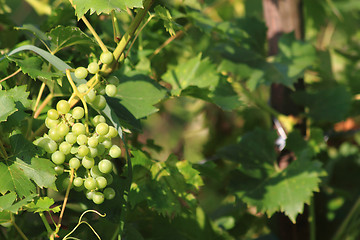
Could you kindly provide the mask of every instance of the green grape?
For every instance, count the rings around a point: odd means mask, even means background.
[[[109,173],[113,170],[113,166],[112,162],[106,159],[101,160],[98,164],[99,170],[103,173]]]
[[[91,169],[94,165],[95,163],[94,159],[86,156],[84,156],[81,162],[83,166],[87,169]]]
[[[99,64],[98,66],[97,62],[93,62],[89,64],[87,69],[89,73],[94,74],[98,73],[99,71]]]
[[[106,135],[109,131],[109,127],[108,124],[104,123],[99,123],[96,127],[96,133],[102,136]]]
[[[58,127],[58,133],[62,136],[64,137],[65,136],[69,133],[70,129],[70,127],[65,123],[63,122],[59,124]]]
[[[84,157],[89,154],[89,149],[86,145],[83,145],[79,146],[79,147],[77,152],[80,157]]]
[[[102,176],[102,171],[101,173],[97,165],[95,165],[90,169],[90,173],[93,178],[96,178]]]
[[[64,153],[63,153],[59,151],[55,151],[53,154],[52,152],[51,159],[55,164],[59,165],[64,163],[65,161],[65,157]]]
[[[87,199],[90,200],[92,200],[95,193],[94,191],[86,191],[86,195],[85,193]]]
[[[89,147],[96,148],[98,144],[99,143],[97,138],[93,136],[93,137],[88,138],[88,142],[87,142]]]
[[[105,97],[101,95],[97,95],[95,98],[95,99],[92,103],[95,108],[99,110],[100,110],[104,109],[106,105],[106,101]]]
[[[77,154],[78,152],[78,147],[76,146],[72,146],[70,153],[73,155]]]
[[[105,188],[103,192],[105,199],[106,199],[110,200],[114,198],[116,194],[114,189],[110,187],[106,188]]]
[[[93,119],[92,121],[94,126],[96,127],[99,123],[105,123],[106,121],[105,117],[101,115],[96,115]]]
[[[68,113],[65,114],[65,118],[66,122],[70,125],[73,125],[75,122],[74,117],[73,119],[72,114]]]
[[[84,93],[88,91],[89,88],[88,87],[86,84],[80,84],[77,88],[79,89],[77,90],[81,93]]]
[[[54,120],[47,117],[45,120],[45,126],[49,129],[54,128],[61,122],[58,120]]]
[[[71,151],[71,147],[72,147],[70,143],[66,142],[62,142],[59,146],[59,151],[66,155],[69,155]]]
[[[51,139],[55,141],[56,142],[58,142],[62,140],[63,138],[64,137],[60,134],[59,133],[57,128],[51,128],[48,133],[48,135],[50,138]]]
[[[111,138],[109,139],[117,137],[118,133],[115,127],[111,126],[109,126],[109,132],[104,136],[107,138]]]
[[[97,85],[96,92],[97,90],[97,95],[104,95],[105,93],[105,86],[103,85],[99,85],[98,87]]]
[[[102,189],[106,187],[107,185],[107,181],[105,177],[101,176],[100,176],[96,178],[97,186],[99,189]]]
[[[105,174],[103,175],[106,179],[109,186],[113,181],[113,176],[110,174]]]
[[[81,134],[77,136],[77,143],[80,145],[86,145],[88,141],[88,137],[84,134]]]
[[[93,202],[96,204],[102,204],[104,201],[104,197],[103,193],[99,192],[95,192],[92,198]]]
[[[47,116],[48,118],[53,120],[57,120],[59,117],[59,113],[54,109],[50,109],[49,111],[48,109]]]
[[[111,147],[109,151],[109,155],[113,158],[119,158],[121,155],[121,148],[119,146],[115,145],[111,146]]]
[[[91,177],[87,178],[86,178],[84,182],[84,185],[87,190],[92,190],[96,189],[97,185],[97,183],[95,179]]]
[[[84,116],[84,110],[83,108],[78,106],[79,107],[75,107],[72,111],[72,115],[74,119],[82,119]]]
[[[64,166],[62,165],[56,165],[54,168],[55,172],[57,175],[61,175],[64,171]]]
[[[61,100],[57,103],[56,108],[57,112],[61,114],[65,114],[69,112],[70,110],[70,104],[65,100]]]
[[[106,150],[104,145],[102,144],[98,144],[97,148],[98,152],[98,156],[100,156],[104,154]]]
[[[94,157],[98,156],[98,149],[96,148],[89,147],[89,152],[87,156],[91,157],[92,158],[96,158]]]
[[[101,135],[97,136],[98,142],[101,143],[105,140],[106,140],[106,137],[104,136],[99,136]]]
[[[81,79],[85,79],[87,77],[88,73],[87,69],[84,67],[78,67],[77,69],[76,67],[75,74],[74,72],[76,78]]]
[[[102,52],[100,56],[100,59],[102,63],[107,64],[111,64],[114,58],[112,53],[108,51],[104,52]]]
[[[70,179],[68,178],[64,178],[66,179],[63,179],[62,185],[63,189],[67,189],[68,186],[70,182]],[[71,183],[70,187],[72,188],[73,186]]]
[[[112,84],[116,86],[119,85],[119,81],[120,82],[118,78],[115,76],[110,76],[107,81],[108,81],[109,84]]]
[[[65,139],[68,143],[73,144],[75,144],[77,141],[77,135],[72,132],[69,132],[65,137]]]
[[[75,170],[79,168],[81,165],[81,163],[79,159],[75,157],[74,157],[70,159],[69,162],[69,167],[75,169]]]
[[[105,91],[106,95],[110,96],[108,97],[112,97],[116,96],[117,92],[117,88],[116,86],[112,84],[108,84],[105,88]]]
[[[77,135],[77,136],[81,134],[85,134],[86,130],[85,126],[83,125],[85,124],[79,123],[75,123],[72,127],[72,132]]]
[[[76,177],[73,181],[74,186],[79,187],[81,187],[83,184],[84,180],[80,177]]]
[[[54,153],[57,149],[58,145],[57,144],[54,140],[51,139],[46,137],[43,137],[38,139],[33,143],[43,148],[46,152],[50,153]]]
[[[102,143],[106,149],[112,148],[110,147],[113,145],[110,139],[104,139],[104,141]]]
[[[95,93],[94,89],[91,89],[84,97],[86,102],[89,103],[95,102],[94,101],[96,97],[96,91]]]

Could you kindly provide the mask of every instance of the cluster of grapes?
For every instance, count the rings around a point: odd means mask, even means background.
[[[83,84],[78,87],[79,92],[83,94],[86,93],[85,97],[85,101],[91,104],[95,109],[100,110],[104,109],[106,105],[106,98],[102,95],[106,94],[110,97],[114,97],[117,93],[117,89],[116,85],[119,85],[119,80],[114,75],[107,80],[108,84],[104,88],[101,84],[95,89],[89,89],[87,85]],[[100,71],[98,62],[91,62],[87,68],[81,67],[76,68],[74,73],[76,78],[81,79],[85,79],[89,74],[96,74]],[[113,54],[110,52],[103,52],[100,56],[100,61],[105,64],[111,64],[113,60]]]
[[[96,204],[100,204],[106,199],[111,199],[115,197],[115,190],[109,186],[113,180],[111,173],[113,170],[113,164],[110,159],[115,159],[121,157],[121,147],[112,144],[112,138],[118,137],[118,132],[114,127],[107,124],[105,117],[101,115],[97,115],[93,117],[91,123],[87,122],[87,115],[84,122],[85,108],[78,106],[71,110],[69,102],[61,99],[57,104],[55,109],[50,109],[45,120],[45,124],[49,130],[43,137],[36,140],[35,143],[41,147],[49,154],[49,158],[56,164],[55,170],[59,176],[65,171],[74,170],[73,186],[76,190],[85,191],[87,198]],[[116,95],[119,81],[115,76],[108,78],[106,88],[100,84],[94,84],[96,88],[90,87],[86,84],[82,84],[77,87],[78,92],[83,96],[86,103],[90,103],[92,107],[98,110],[104,109],[106,105],[106,101],[104,94],[112,97]],[[81,67],[76,68],[74,73],[76,78],[81,79],[85,79],[88,74],[98,74],[100,65],[96,62],[91,62],[87,68]],[[104,64],[111,64],[114,58],[112,52],[103,52],[100,56],[100,61]],[[70,178],[66,178],[67,182]]]

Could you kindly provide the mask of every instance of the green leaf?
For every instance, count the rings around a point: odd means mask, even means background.
[[[38,28],[32,24],[25,24],[21,27],[15,27],[15,29],[20,30],[30,31],[33,35],[39,39],[48,49],[51,49],[51,46],[52,44],[50,40],[46,34]]]
[[[75,45],[84,44],[89,45],[93,45],[95,42],[77,27],[69,26],[61,26],[61,25],[54,28],[47,34],[49,38],[52,42],[51,49],[54,54],[64,48]]]
[[[276,135],[274,132],[264,131],[258,129],[245,135],[238,144],[224,148],[219,154],[239,164],[236,170],[231,173],[231,188],[235,195],[249,205],[256,207],[257,211],[266,213],[269,217],[277,211],[283,212],[294,222],[298,214],[303,212],[304,203],[310,203],[310,199],[314,191],[319,191],[320,177],[325,175],[320,162],[316,161],[311,161],[309,155],[303,152],[297,156],[297,160],[293,161],[286,169],[280,170],[277,166],[277,157],[275,153],[274,146]]]
[[[0,224],[11,222],[11,212],[7,211],[0,211]]]
[[[196,204],[195,196],[193,194],[203,183],[198,171],[192,168],[192,165],[187,161],[179,161],[175,155],[170,155],[166,162],[157,162],[153,160],[141,151],[137,150],[132,152],[133,176],[133,181],[129,195],[129,202],[133,208],[138,204],[145,201],[150,208],[165,216],[171,216],[180,214],[184,210],[184,206],[195,208]]]
[[[120,84],[118,86],[118,91],[116,97],[117,101],[127,109],[135,118],[139,119],[145,117],[154,113],[158,111],[158,108],[154,107],[153,105],[161,101],[166,95],[166,90],[152,79],[145,75],[139,74],[135,74],[130,76],[118,76],[120,80]]]
[[[156,16],[160,18],[164,22],[164,26],[167,32],[169,32],[170,35],[173,36],[175,35],[175,29],[177,29],[180,27],[173,19],[168,9],[167,9],[160,5],[158,5],[154,8]]]
[[[5,91],[0,91],[0,122],[6,121],[8,117],[12,114],[17,110],[15,106],[16,106],[12,97]]]
[[[214,90],[219,81],[219,77],[216,71],[215,66],[211,63],[209,59],[201,59],[201,53],[199,55],[183,63],[178,64],[174,69],[169,69],[161,78],[172,85],[172,94],[179,96],[182,90],[190,86],[195,86],[201,88],[209,88],[210,90]]]
[[[345,119],[350,110],[352,98],[351,94],[348,91],[345,86],[338,86],[330,88],[321,90],[316,92],[312,92],[298,91],[293,94],[293,98],[298,105],[309,107],[309,116],[316,121],[329,122],[337,122]]]
[[[0,197],[0,212],[4,211],[4,210],[9,208],[14,202],[15,201],[17,196],[16,193],[12,192],[9,193]]]
[[[47,197],[41,197],[34,202],[32,202],[26,206],[28,211],[35,212],[42,212],[46,211],[50,212],[51,211],[55,213],[60,212],[60,206],[52,207],[51,209],[51,206],[55,203],[54,200],[54,199]]]
[[[33,80],[39,79],[46,80],[44,79],[51,80],[60,78],[64,75],[63,74],[50,72],[46,70],[43,70],[43,62],[40,58],[36,57],[29,57],[24,59],[20,59],[12,57],[8,57],[9,60],[16,62],[16,65],[20,67],[22,72],[30,76]]]
[[[81,18],[84,14],[90,10],[90,14],[93,14],[95,11],[99,16],[99,14],[104,13],[108,14],[113,10],[121,11],[122,10],[126,10],[126,8],[139,8],[143,7],[142,0],[74,0],[73,2],[76,8],[75,12],[78,18]]]

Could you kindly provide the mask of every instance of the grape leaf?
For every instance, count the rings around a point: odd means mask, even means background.
[[[139,8],[143,7],[142,0],[73,0],[73,2],[76,8],[75,12],[78,18],[81,18],[84,14],[90,10],[90,14],[93,14],[95,11],[99,16],[99,14],[104,13],[108,14],[113,10],[121,11],[122,10],[126,10],[126,8]]]
[[[0,211],[0,224],[11,222],[11,213],[8,211]]]
[[[6,91],[0,91],[0,122],[6,121],[8,117],[12,114],[17,110],[15,107],[16,106],[13,99],[12,98]]]
[[[197,190],[203,183],[198,171],[194,169],[188,161],[178,161],[175,155],[170,155],[166,162],[157,162],[148,157],[145,153],[138,150],[132,152],[133,156],[132,160],[133,168],[133,181],[129,195],[129,201],[131,206],[134,207],[138,204],[144,201],[147,202],[148,206],[164,216],[171,216],[180,214],[184,208],[191,208],[196,206],[195,202],[196,202],[193,192]]]
[[[231,173],[231,188],[235,195],[249,205],[256,207],[258,212],[265,212],[269,217],[277,211],[283,211],[294,223],[297,215],[303,211],[304,203],[309,203],[314,191],[319,191],[318,187],[320,182],[320,177],[325,175],[320,162],[316,161],[311,161],[307,150],[297,156],[297,160],[293,161],[287,168],[281,170],[277,167],[277,160],[274,148],[274,143],[277,137],[275,133],[264,131],[258,129],[245,135],[238,144],[224,148],[219,154],[239,164],[238,168]]]
[[[26,206],[28,211],[34,212],[38,212],[51,211],[55,213],[59,212],[60,210],[60,206],[51,207],[55,202],[54,203],[54,199],[47,197],[41,197],[35,201],[30,203]]]
[[[20,198],[28,196],[36,191],[35,184],[30,180],[32,180],[40,187],[51,187],[55,189],[55,174],[54,165],[50,160],[38,158],[35,156],[41,152],[39,148],[26,140],[22,134],[15,134],[10,137],[10,141],[12,153],[6,160],[0,163],[0,176],[2,180],[0,183],[0,193],[5,194],[7,191],[16,192]]]
[[[9,193],[0,197],[0,212],[4,210],[5,209],[9,208],[14,202],[15,201],[17,196],[16,193],[12,192]]]
[[[160,5],[158,5],[154,8],[156,16],[160,18],[164,22],[164,26],[167,32],[169,32],[170,35],[173,36],[175,35],[175,29],[179,29],[180,25],[177,24],[173,19],[170,13],[167,9]]]
[[[92,45],[95,43],[94,40],[89,37],[77,27],[69,26],[61,26],[61,25],[54,28],[47,34],[49,38],[52,42],[51,49],[53,53],[55,53],[64,48],[67,47],[81,44]]]
[[[309,116],[316,121],[331,122],[337,122],[343,120],[349,112],[350,110],[352,98],[351,94],[348,91],[345,86],[337,86],[332,88],[324,89],[320,90],[316,92],[311,92],[299,91],[293,94],[293,98],[297,104],[308,107],[309,109]]]
[[[140,74],[133,74],[135,75],[128,76],[118,75],[120,82],[118,86],[118,90],[116,98],[135,118],[139,119],[145,117],[158,111],[153,105],[157,103],[164,98],[166,94],[166,90],[153,80],[148,77],[148,76]]]

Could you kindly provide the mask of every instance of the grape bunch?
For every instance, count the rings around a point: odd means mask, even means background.
[[[112,139],[118,136],[118,132],[114,127],[107,124],[104,116],[100,115],[94,116],[90,124],[84,122],[84,108],[79,106],[70,110],[70,104],[64,100],[60,100],[57,104],[55,109],[48,110],[45,124],[49,130],[43,137],[36,140],[35,143],[44,149],[47,153],[52,162],[56,164],[55,170],[59,175],[64,171],[74,170],[74,176],[73,185],[76,190],[84,190],[87,198],[97,204],[101,204],[106,199],[111,199],[115,197],[115,192],[113,188],[109,187],[113,179],[111,174],[113,170],[113,164],[111,160],[121,157],[121,147],[112,144]]]

